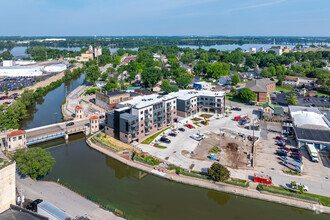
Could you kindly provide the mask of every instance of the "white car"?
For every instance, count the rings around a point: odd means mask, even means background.
[[[190,136],[191,138],[197,141],[199,141],[203,139],[204,138],[200,135],[198,134],[194,134]]]
[[[303,184],[299,183],[296,185],[303,187],[304,191],[307,192],[309,190],[307,186]]]

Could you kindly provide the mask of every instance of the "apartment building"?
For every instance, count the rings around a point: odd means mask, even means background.
[[[144,139],[149,135],[157,132],[157,131],[173,124],[177,117],[176,102],[176,98],[170,95],[162,96],[155,94],[151,95],[136,97],[129,101],[119,103],[113,111],[106,113],[105,129],[105,133],[127,143],[134,141],[140,141]]]
[[[165,128],[171,125],[178,120],[178,117],[188,117],[202,111],[206,112],[223,113],[225,106],[225,93],[223,92],[200,91],[192,90],[185,90],[163,96],[156,94],[135,97],[131,100],[119,103],[115,109],[106,113],[105,128],[105,133],[127,143],[131,143],[133,141],[141,141],[160,130]]]
[[[282,85],[285,86],[297,88],[304,86],[310,88],[314,88],[315,84],[316,84],[317,78],[300,77],[294,76],[286,76],[285,80],[283,80]]]

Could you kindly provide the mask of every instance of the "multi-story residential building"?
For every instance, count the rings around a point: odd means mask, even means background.
[[[203,111],[207,112],[222,113],[224,112],[225,104],[225,93],[223,92],[200,91],[192,90],[185,90],[163,96],[156,94],[135,97],[131,100],[119,103],[115,109],[107,113],[106,112],[105,129],[105,133],[127,143],[134,141],[141,141],[150,135],[155,133],[158,131],[171,125],[178,120],[179,117],[188,117]]]
[[[296,76],[286,76],[285,80],[283,80],[282,85],[285,86],[298,88],[303,86],[310,88],[314,88],[314,86],[317,80],[317,78],[298,77]]]
[[[105,133],[118,139],[124,142],[129,143],[135,140],[140,141],[146,138],[150,134],[152,134],[172,124],[177,119],[176,101],[175,97],[170,95],[162,96],[156,94],[136,97],[129,101],[123,102],[117,105],[116,109],[107,113],[106,112]]]

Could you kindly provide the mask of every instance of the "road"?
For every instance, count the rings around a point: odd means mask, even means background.
[[[113,219],[121,219],[112,213],[101,208],[97,205],[81,196],[70,190],[60,185],[53,182],[35,181],[28,177],[22,178],[18,175],[16,175],[16,184],[18,192],[25,196],[25,198],[33,200],[38,199],[42,199],[47,201],[54,205],[60,209],[75,217],[83,216],[94,220]]]

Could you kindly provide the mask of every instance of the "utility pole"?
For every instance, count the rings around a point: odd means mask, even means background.
[[[219,142],[219,148],[221,151],[221,128],[219,128],[220,133]]]
[[[254,161],[255,147],[255,137],[254,132],[255,128],[254,119],[253,120],[253,129],[252,144],[252,155],[251,164],[252,168],[254,165]]]

